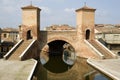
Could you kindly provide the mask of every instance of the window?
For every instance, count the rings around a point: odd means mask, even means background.
[[[90,36],[90,30],[88,30],[90,29],[86,30],[86,40],[89,40]]]
[[[3,52],[7,52],[7,47],[3,47]]]
[[[7,36],[7,34],[2,35],[4,36],[5,39]]]
[[[27,40],[32,39],[31,30],[30,30],[28,31],[27,32]]]
[[[119,57],[120,56],[120,52],[118,52]]]

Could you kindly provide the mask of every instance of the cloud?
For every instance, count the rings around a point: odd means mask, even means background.
[[[52,12],[50,8],[46,7],[40,7],[44,13],[50,14]]]
[[[5,5],[14,4],[14,1],[8,0],[1,0],[1,4]]]
[[[13,15],[17,13],[20,13],[21,7],[23,7],[31,4],[31,0],[23,0],[25,1],[21,0],[1,0],[0,7],[1,13],[0,14],[2,16],[1,14],[6,15],[7,14],[13,14]],[[42,0],[35,0],[32,2],[34,6],[34,4],[37,4],[41,3]],[[43,8],[46,10],[43,11],[47,12],[51,12],[48,10],[47,9],[48,8]],[[4,13],[5,14],[3,14],[3,13]]]
[[[97,10],[96,12],[96,16],[101,17],[105,17],[109,15],[109,13],[105,10]]]
[[[10,6],[4,6],[2,9],[4,13],[11,14],[9,13],[14,13],[16,9],[14,7]]]
[[[96,23],[100,23],[104,24],[113,23],[113,21],[110,21],[112,16],[111,17],[111,13],[107,10],[104,9],[100,10],[98,9],[96,12]]]
[[[64,11],[67,12],[74,12],[76,10],[73,8],[65,8]]]

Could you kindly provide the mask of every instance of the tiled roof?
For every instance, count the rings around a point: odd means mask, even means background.
[[[19,30],[15,28],[3,28],[2,31],[5,32],[19,32]]]
[[[22,9],[37,9],[41,10],[41,9],[32,5],[27,5],[29,6],[22,7]]]
[[[118,34],[117,33],[119,34],[120,32],[120,28],[114,27],[95,27],[95,28],[98,32],[99,33],[109,33],[113,34],[111,33],[116,34],[114,33]]]
[[[76,12],[82,10],[91,10],[95,11],[97,9],[91,8],[89,7],[85,5],[86,6],[84,6],[81,8],[76,10]]]
[[[52,26],[45,28],[48,30],[75,30],[75,28],[71,26],[67,25],[52,25]]]

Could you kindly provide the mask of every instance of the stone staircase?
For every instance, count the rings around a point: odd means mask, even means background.
[[[88,42],[96,49],[103,55],[104,55],[104,58],[107,59],[113,58],[112,54],[102,46],[96,41],[94,40],[89,40]]]
[[[22,54],[32,41],[33,40],[25,40],[27,41],[23,41],[20,46],[16,49],[8,59],[11,60],[19,60],[19,56]]]

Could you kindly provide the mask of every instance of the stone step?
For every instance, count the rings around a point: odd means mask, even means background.
[[[20,55],[23,53],[23,52],[29,45],[32,41],[33,40],[26,40],[28,41],[23,41],[23,42],[12,54],[9,58],[9,60],[18,60]]]
[[[95,48],[101,53],[106,57],[104,58],[109,58],[107,59],[112,58],[112,56],[110,52],[109,52],[103,47],[94,40],[92,40],[88,42],[93,46],[95,47],[93,48]]]

